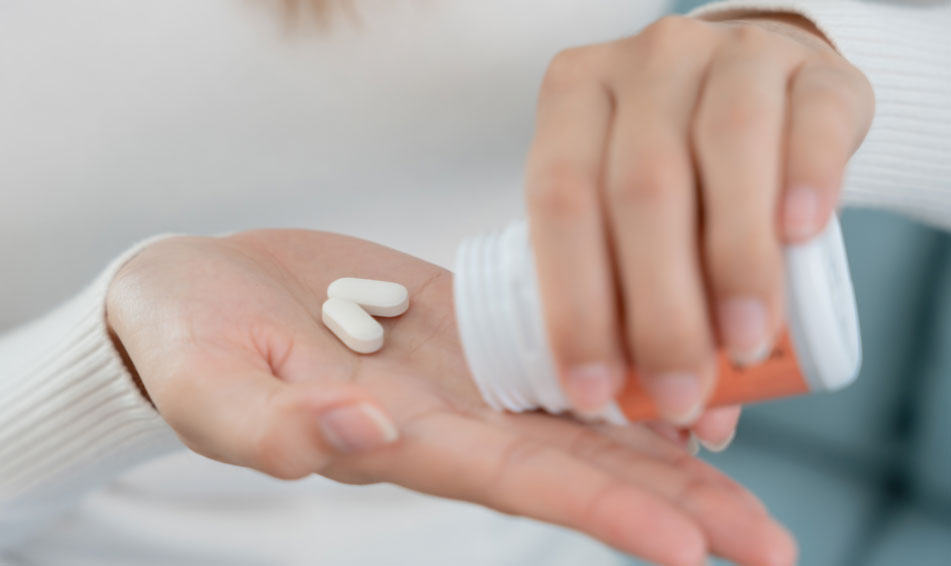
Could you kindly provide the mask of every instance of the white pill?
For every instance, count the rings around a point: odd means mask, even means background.
[[[381,348],[383,344],[384,331],[382,326],[366,311],[354,302],[338,297],[331,297],[322,304],[322,321],[345,345],[355,352],[368,354],[375,352]]]
[[[327,291],[328,297],[345,299],[360,305],[369,314],[374,316],[393,317],[401,315],[409,308],[409,297],[407,289],[402,285],[391,282],[347,277],[339,279],[330,284]]]

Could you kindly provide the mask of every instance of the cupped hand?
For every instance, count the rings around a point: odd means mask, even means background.
[[[316,473],[349,483],[390,482],[426,493],[478,503],[503,512],[529,517],[582,531],[624,551],[664,564],[701,564],[710,552],[743,564],[788,564],[795,560],[795,544],[752,495],[720,473],[645,427],[599,428],[544,414],[499,414],[484,406],[467,370],[454,325],[450,272],[393,250],[349,237],[309,231],[254,231],[223,238],[170,238],[147,247],[120,270],[108,293],[107,318],[156,409],[191,449],[212,458],[290,480]],[[380,320],[386,330],[385,344],[378,353],[366,356],[351,352],[319,322],[327,285],[342,275],[398,281],[410,290],[411,307],[402,317]]]
[[[767,355],[784,319],[782,244],[806,241],[820,232],[835,208],[846,162],[864,139],[874,112],[874,96],[868,81],[804,20],[793,16],[747,16],[746,20],[705,21],[684,17],[666,17],[631,38],[564,51],[554,59],[544,80],[538,103],[537,128],[527,167],[527,197],[532,236],[550,339],[565,387],[576,409],[597,410],[614,397],[634,368],[666,420],[678,426],[692,426],[707,446],[720,447],[731,439],[739,408],[714,409],[698,420],[715,383],[715,350],[725,348],[737,363],[756,363]]]

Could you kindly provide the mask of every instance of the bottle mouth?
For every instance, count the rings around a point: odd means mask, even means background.
[[[465,356],[471,373],[485,401],[494,409],[520,412],[541,409],[553,414],[571,412],[571,406],[561,386],[548,340],[532,251],[526,222],[518,221],[501,231],[464,240],[457,253],[454,282],[454,296],[457,322]],[[617,405],[613,403],[602,414],[577,416],[623,424],[627,422]]]
[[[471,372],[486,402],[495,409],[521,412],[540,408],[552,413],[562,413],[570,408],[557,380],[545,332],[526,223],[517,221],[504,230],[464,240],[457,253],[454,283],[455,308],[463,349]]]

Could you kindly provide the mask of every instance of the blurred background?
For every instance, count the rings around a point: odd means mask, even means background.
[[[801,564],[809,566],[843,566],[946,565],[951,563],[951,413],[947,409],[951,394],[951,236],[884,212],[846,211],[842,218],[860,313],[864,350],[864,369],[855,385],[840,393],[770,403],[746,409],[734,445],[722,455],[703,456],[753,490],[795,534],[800,542]],[[679,2],[678,11],[685,11],[706,2],[692,0]]]
[[[0,246],[0,265],[18,267],[4,271],[0,331],[22,324],[77,291],[111,258],[140,238],[159,232],[215,233],[264,226],[307,226],[356,234],[449,266],[459,238],[499,226],[520,212],[523,154],[531,136],[537,83],[552,54],[562,47],[630,34],[632,24],[657,17],[651,2],[595,0],[558,11],[541,0],[427,3],[425,11],[382,1],[379,18],[367,18],[365,33],[349,35],[345,26],[329,39],[286,42],[266,19],[217,1],[192,2],[165,0],[160,3],[53,3],[0,1],[0,126],[0,186],[14,194],[0,205],[0,241],[33,244]],[[951,557],[951,348],[951,237],[905,219],[879,212],[847,211],[843,221],[860,310],[865,352],[864,370],[856,385],[844,392],[750,407],[744,414],[735,444],[723,455],[703,456],[755,491],[799,539],[804,566],[947,566]],[[218,489],[222,472],[259,482],[241,470],[215,470],[192,492],[184,484],[174,493],[198,504]],[[386,496],[406,505],[392,490],[380,486],[339,491],[342,503],[352,507]],[[342,52],[376,64],[377,74],[361,78],[336,60]],[[465,544],[465,524],[446,522],[428,535]],[[530,544],[510,523],[501,524],[491,539],[497,544]],[[512,30],[480,14],[480,5],[506,3]],[[393,224],[390,209],[412,202],[415,219]],[[468,35],[430,23],[441,10],[444,22],[465,22]],[[378,188],[372,208],[356,199],[366,187]],[[274,492],[298,500],[301,488],[292,491],[275,483]],[[92,510],[114,503],[106,493],[88,506]],[[446,189],[475,196],[460,205]],[[470,523],[479,526],[496,519],[485,512]],[[367,90],[385,92],[387,104],[378,104]],[[319,65],[323,73],[299,73],[302,65]],[[14,198],[22,186],[39,198]],[[168,477],[160,461],[148,472]],[[310,484],[321,498],[327,486],[315,481]],[[679,1],[678,12],[704,2]],[[209,42],[208,21],[220,24]],[[419,549],[399,548],[402,556],[415,556]],[[111,206],[90,206],[94,197]]]

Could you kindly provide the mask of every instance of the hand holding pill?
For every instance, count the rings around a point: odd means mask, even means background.
[[[190,448],[205,456],[284,478],[300,478],[316,473],[347,483],[389,482],[429,494],[477,503],[494,509],[568,527],[655,563],[700,564],[710,551],[743,564],[793,563],[796,549],[789,536],[741,486],[645,427],[588,427],[571,420],[540,414],[501,414],[486,406],[469,373],[455,326],[451,273],[426,262],[365,241],[333,234],[296,230],[242,232],[225,238],[171,238],[148,246],[122,268],[110,287],[107,300],[107,320],[159,413]],[[329,285],[346,273],[381,282],[398,281],[414,302],[399,318],[384,347],[369,357],[345,349],[321,322]],[[401,300],[372,305],[364,297],[331,298],[392,314],[405,308]],[[351,286],[334,286],[334,294]]]

